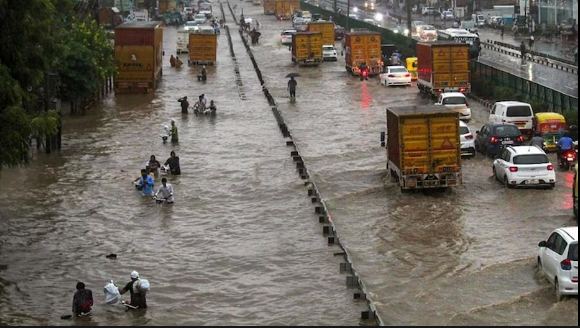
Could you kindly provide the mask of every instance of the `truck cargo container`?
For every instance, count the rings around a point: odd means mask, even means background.
[[[335,26],[334,22],[325,22],[318,21],[312,22],[307,23],[309,32],[322,32],[322,45],[334,45],[335,41]]]
[[[379,33],[366,30],[356,30],[354,31],[346,31],[344,34],[344,43],[346,70],[352,74],[357,76],[360,75],[359,67],[363,62],[370,68],[369,75],[376,75],[380,74],[382,66],[381,63],[381,38]]]
[[[163,28],[161,22],[150,22],[136,21],[123,23],[115,28],[115,59],[117,63],[117,69],[114,86],[116,93],[151,93],[156,89],[160,81],[162,73],[163,49]]]
[[[323,62],[322,39],[322,33],[318,32],[297,32],[293,34],[292,41],[292,61],[301,66],[316,66]]]
[[[278,19],[283,20],[290,20],[292,16],[292,15],[295,11],[300,9],[300,0],[276,0],[275,3],[275,14]]]
[[[403,193],[413,189],[444,188],[462,185],[462,170],[459,119],[458,113],[440,106],[430,105],[423,106],[401,106],[387,107],[386,112],[387,129],[386,134],[382,134],[382,147],[386,145],[387,165],[387,170],[392,182],[397,182]]]
[[[469,64],[469,44],[449,41],[435,41],[431,42],[418,42],[416,46],[417,58],[417,85],[420,92],[436,97],[443,92],[456,92],[469,93],[471,90]]]
[[[263,4],[264,14],[267,15],[274,15],[276,10],[276,0],[263,0]]]
[[[217,58],[217,34],[195,33],[191,33],[189,36],[189,56],[188,65],[215,65]]]

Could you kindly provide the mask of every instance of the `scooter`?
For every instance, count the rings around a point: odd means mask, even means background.
[[[574,163],[576,162],[577,158],[577,150],[572,149],[565,151],[559,155],[559,166],[567,171],[574,167]]]
[[[170,131],[168,126],[166,124],[164,127],[164,132],[166,133],[158,135],[162,138],[163,143],[166,143],[168,139],[170,136]]]
[[[367,69],[362,69],[360,75],[360,80],[362,81],[364,80],[368,80],[369,70]]]
[[[207,75],[204,75],[200,73],[196,75],[198,76],[197,77],[198,81],[200,81],[205,82],[207,79]]]
[[[162,165],[160,168],[160,174],[163,175],[170,175],[171,173],[169,166],[170,165]]]

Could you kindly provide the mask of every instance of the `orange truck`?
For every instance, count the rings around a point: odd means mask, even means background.
[[[215,65],[217,58],[217,34],[201,33],[189,33],[189,54],[188,65]]]
[[[469,44],[449,41],[434,41],[430,42],[418,42],[416,46],[417,58],[417,73],[418,71],[417,84],[420,92],[435,97],[444,92],[456,92],[469,93],[471,90],[469,64]]]
[[[370,70],[368,75],[376,75],[380,74],[381,68],[381,40],[380,33],[366,30],[356,30],[352,31],[346,31],[344,34],[344,43],[346,70],[356,76],[360,75],[359,66],[364,62]]]
[[[320,21],[314,22],[308,22],[308,32],[322,32],[322,45],[334,45],[335,41],[335,26],[334,22]]]
[[[292,15],[295,11],[300,9],[300,0],[276,0],[275,3],[275,14],[278,19],[283,20],[290,20],[292,16]]]
[[[462,170],[459,113],[446,109],[442,106],[430,105],[418,106],[405,105],[388,107],[386,111],[387,132],[381,134],[381,146],[386,147],[387,159],[387,170],[392,182],[398,182],[402,192],[418,189],[455,187],[462,184]]]
[[[276,10],[276,0],[264,0],[263,3],[264,14],[267,15],[274,15]]]
[[[135,21],[133,22],[126,22],[115,27],[115,59],[117,68],[114,80],[114,89],[116,94],[137,93],[152,93],[157,87],[161,79],[162,71],[163,49],[163,29],[162,22],[148,21]]]
[[[292,61],[296,63],[300,66],[316,66],[322,63],[323,59],[322,42],[322,33],[318,32],[298,32],[293,34],[292,43]]]

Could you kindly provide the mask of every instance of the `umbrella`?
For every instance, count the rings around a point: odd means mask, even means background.
[[[292,73],[288,73],[286,76],[286,78],[297,77],[301,76],[298,74],[300,73],[293,72]]]

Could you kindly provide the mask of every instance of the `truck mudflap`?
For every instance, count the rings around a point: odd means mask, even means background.
[[[462,184],[462,176],[460,172],[448,172],[444,173],[425,174],[409,175],[403,175],[401,179],[399,180],[401,188],[406,189],[414,189],[437,188],[441,188],[452,187],[457,186]]]

